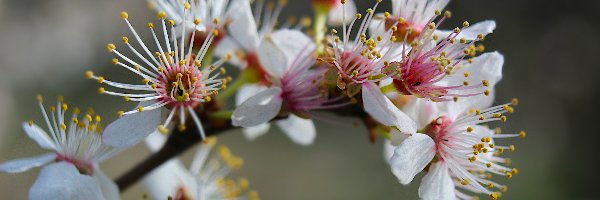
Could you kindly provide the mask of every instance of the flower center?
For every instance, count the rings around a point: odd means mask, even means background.
[[[445,116],[441,116],[431,122],[424,129],[424,134],[428,135],[429,136],[434,140],[435,144],[436,151],[440,154],[444,153],[442,150],[441,145],[444,144],[448,146],[449,140],[447,127],[451,124],[452,124],[452,120],[449,118]]]
[[[170,108],[178,106],[191,106],[193,107],[199,104],[197,101],[191,101],[194,99],[200,99],[203,97],[202,92],[206,93],[204,84],[200,81],[204,78],[202,72],[194,66],[181,62],[179,63],[183,65],[176,65],[163,70],[162,71],[158,78],[158,90],[161,95],[159,100],[163,102],[168,102],[167,106]]]
[[[312,5],[316,7],[318,9],[316,10],[321,10],[328,11],[336,6],[336,4],[340,3],[340,1],[338,0],[311,0]]]
[[[396,23],[395,27],[398,29],[392,34],[397,38],[396,42],[411,42],[415,39],[421,34],[423,27],[417,26],[418,25],[402,20],[404,19],[392,18],[391,17],[385,19],[385,29],[390,30]],[[406,41],[405,40],[406,37]]]
[[[58,153],[57,156],[56,160],[58,161],[62,161],[70,163],[74,165],[78,170],[81,174],[89,175],[93,175],[93,166],[90,162],[79,160],[81,159],[73,158],[73,157]]]

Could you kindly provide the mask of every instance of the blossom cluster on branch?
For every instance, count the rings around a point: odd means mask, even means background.
[[[311,145],[318,133],[313,120],[335,121],[334,115],[354,117],[365,123],[371,143],[378,138],[385,140],[384,157],[394,176],[403,185],[410,184],[418,173],[425,173],[417,193],[421,199],[475,199],[479,193],[497,200],[508,187],[493,177],[497,175],[510,179],[519,172],[502,153],[515,150],[514,146],[505,144],[504,138],[525,137],[525,132],[501,133],[500,128],[489,128],[492,121],[505,122],[518,103],[516,99],[494,106],[494,87],[502,78],[503,56],[498,52],[486,52],[482,42],[496,27],[495,21],[487,20],[471,25],[467,20],[452,30],[442,30],[439,26],[451,16],[451,12],[443,10],[450,0],[391,0],[392,6],[389,11],[381,11],[380,0],[375,0],[371,8],[360,13],[352,0],[310,0],[316,17],[284,20],[278,19],[288,1],[250,0],[148,0],[157,13],[157,20],[143,25],[130,23],[127,11],[119,13],[129,30],[119,44],[110,43],[105,47],[114,57],[111,62],[131,74],[128,81],[121,83],[87,70],[85,77],[101,84],[98,93],[119,97],[138,104],[130,110],[118,111],[119,118],[105,127],[100,124],[102,118],[92,110],[82,113],[78,108],[70,109],[61,97],[53,107],[45,108],[41,95],[38,99],[46,130],[31,121],[23,123],[24,132],[41,147],[54,152],[37,157],[14,160],[0,164],[0,171],[11,173],[22,172],[34,167],[45,166],[29,192],[29,199],[119,199],[119,193],[145,175],[144,182],[154,199],[259,199],[258,193],[250,189],[248,179],[231,177],[229,173],[243,166],[243,159],[231,153],[227,147],[216,144],[216,134],[239,126],[247,139],[253,140],[269,131],[271,122],[275,124],[294,142],[301,145]],[[100,169],[97,164],[142,141],[156,154],[115,182],[111,181]],[[175,156],[200,142],[190,168],[186,168]],[[185,140],[185,146],[173,145],[176,139]],[[228,76],[227,69],[237,71],[235,77]],[[152,37],[142,38],[142,31],[147,31]],[[72,109],[71,119],[65,116]]]

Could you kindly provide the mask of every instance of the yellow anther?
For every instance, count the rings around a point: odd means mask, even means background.
[[[159,125],[157,129],[160,133],[164,134],[168,134],[169,130],[162,125]]]
[[[142,78],[142,82],[145,84],[147,84],[151,81],[149,79],[145,78],[143,80]]]
[[[482,84],[487,87],[488,85],[489,87],[489,81],[487,80],[482,80]]]
[[[94,74],[93,71],[86,71],[84,74],[85,78],[89,79],[93,78]]]
[[[519,134],[520,139],[521,138],[525,138],[526,136],[526,132],[524,131],[520,131]]]
[[[469,84],[469,82],[468,81],[464,81],[463,84],[464,86],[468,86]]]
[[[499,193],[494,193],[496,192],[489,194],[490,199],[495,200],[497,200],[499,195],[497,194]]]
[[[122,117],[124,115],[124,111],[118,111],[117,114],[118,117]]]
[[[470,25],[468,21],[464,21],[463,24],[463,28],[469,27],[469,25]]]
[[[194,23],[195,25],[199,25],[201,21],[199,20],[201,19],[196,19],[198,18],[194,19]]]
[[[441,15],[441,11],[440,10],[436,10],[435,9],[434,14],[437,16]]]
[[[126,101],[126,102],[130,100],[130,97],[126,96],[123,96],[124,101]]]
[[[501,116],[500,118],[502,122],[506,122],[507,121],[507,117],[505,116]]]
[[[72,118],[72,122],[75,124],[78,124],[79,122],[77,118]]]
[[[112,63],[116,65],[117,63],[118,65],[119,61],[117,58],[113,58],[112,61]]]
[[[488,183],[487,186],[489,188],[494,188],[494,184],[492,183]]]
[[[245,189],[244,190],[249,188],[250,183],[249,183],[248,179],[244,178],[240,178],[238,181],[238,183],[241,189]]]
[[[475,162],[476,161],[476,157],[474,156],[470,157],[467,159],[471,162]]]
[[[518,99],[517,98],[513,98],[511,101],[511,103],[513,106],[517,106],[519,103]]]
[[[184,8],[186,9],[190,9],[191,7],[190,3],[186,2],[184,4]]]
[[[518,174],[518,169],[514,168],[511,170],[512,175],[513,174],[514,175]]]
[[[113,52],[114,49],[115,51],[116,47],[114,44],[110,43],[109,45],[108,43],[106,47],[108,52]]]
[[[157,15],[157,18],[162,19],[166,19],[166,15],[167,16],[165,12],[163,11],[159,11]]]
[[[205,96],[207,97],[204,97],[205,102],[210,102],[212,100],[210,96]]]
[[[486,163],[486,167],[489,168],[493,165],[490,163]]]
[[[464,72],[463,74],[465,78],[468,77],[469,77],[470,73],[468,72]]]
[[[363,16],[359,13],[358,13],[355,15],[356,19],[361,19],[362,17]]]
[[[153,28],[153,23],[147,23],[147,27],[149,28]]]
[[[142,106],[138,106],[137,109],[138,112],[142,112],[143,111],[143,107]]]
[[[128,13],[124,11],[120,13],[120,17],[123,19],[128,19]]]
[[[97,80],[98,83],[103,83],[105,80],[105,78],[101,76],[99,76]]]
[[[514,145],[510,145],[508,149],[511,151],[514,151],[515,150],[515,146]]]
[[[469,183],[468,179],[463,179],[460,181],[461,185],[468,185]]]
[[[61,122],[60,127],[62,130],[66,130],[67,126],[63,123],[62,124]]]
[[[508,190],[507,186],[502,186],[501,189],[502,192],[506,192]]]
[[[168,24],[173,26],[174,24],[175,26],[175,21],[174,20],[170,20],[169,19]]]
[[[213,24],[217,25],[219,22],[218,18],[214,18],[213,20]]]
[[[449,11],[445,11],[444,14],[445,17],[450,18],[452,15],[453,14]]]
[[[101,86],[98,90],[99,93],[101,94],[105,93],[105,89],[102,87]]]
[[[489,96],[490,95],[490,91],[489,90],[485,90],[484,93],[485,96]]]
[[[386,18],[390,18],[391,14],[388,12],[384,12],[384,17]]]
[[[213,34],[215,37],[219,36],[219,31],[220,30],[216,29],[214,31],[213,29]]]
[[[511,172],[506,172],[506,177],[507,179],[511,179],[513,175]]]
[[[156,89],[157,87],[157,85],[156,84],[152,84],[151,87],[152,89]]]
[[[93,120],[91,115],[90,114],[86,114],[86,119],[89,123],[90,122]]]
[[[468,131],[466,132],[472,132],[473,130],[473,128],[469,126],[469,128],[468,126],[466,130]]]

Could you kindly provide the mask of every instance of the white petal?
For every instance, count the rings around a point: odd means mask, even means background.
[[[243,50],[240,48],[242,48],[233,38],[229,37],[224,37],[221,41],[217,43],[217,45],[214,49],[214,50],[213,54],[218,57],[223,57],[227,55],[227,54],[234,55],[238,51]],[[236,66],[241,68],[243,64],[243,61],[238,57],[240,56],[231,56],[231,58],[228,62]]]
[[[468,40],[476,40],[479,34],[487,35],[493,33],[494,29],[496,28],[496,24],[495,21],[491,20],[487,20],[472,25],[462,30],[457,37],[458,38],[464,38]],[[439,36],[440,39],[446,38],[449,34],[453,32],[453,30],[437,30],[436,29],[435,34]]]
[[[155,131],[159,124],[161,118],[160,109],[155,109],[153,110],[144,111],[123,116],[107,126],[103,133],[103,142],[109,145],[120,148],[124,147],[128,147],[136,144]]]
[[[395,149],[394,154],[390,160],[392,171],[398,179],[400,183],[405,185],[411,182],[416,174],[422,171],[433,158],[435,156],[434,141],[428,136],[420,133],[416,133],[404,140],[404,141],[399,147]]]
[[[253,140],[267,133],[270,128],[270,124],[268,123],[263,123],[256,126],[244,128],[243,127],[242,131],[245,137],[249,140]]]
[[[333,26],[339,26],[343,25],[344,18],[347,26],[350,23],[354,20],[357,10],[356,5],[353,0],[347,0],[344,6],[343,4],[342,4],[338,2],[337,1],[335,7],[330,10],[328,16],[328,24],[329,24]],[[345,8],[345,12],[343,12],[344,10]]]
[[[304,50],[314,49],[314,45],[311,39],[300,31],[296,30],[283,29],[275,32],[263,39],[259,47],[258,55],[260,63],[262,64],[266,72],[275,77],[281,78],[290,66],[289,66],[295,57]]]
[[[392,145],[390,140],[385,140],[384,143],[384,149],[383,153],[384,155],[384,159],[386,162],[386,163],[390,164],[390,160],[392,157],[394,153],[396,146]]]
[[[234,126],[249,127],[255,126],[269,121],[275,117],[279,112],[282,104],[282,100],[280,96],[281,92],[281,88],[277,87],[273,87],[259,93],[252,97],[247,100],[239,106],[237,107],[232,116],[232,123]]]
[[[157,131],[155,131],[155,132],[149,135],[145,140],[145,142],[148,147],[151,151],[156,152],[161,149],[166,142],[168,138],[168,137],[164,135]]]
[[[39,156],[19,159],[13,160],[0,164],[0,172],[9,173],[18,173],[26,171],[32,168],[41,166],[46,164],[56,159],[56,153],[48,153],[50,154],[46,154]]]
[[[430,170],[423,179],[419,188],[418,192],[420,197],[424,200],[452,200],[456,199],[454,184],[449,174],[448,169],[445,163],[436,163],[431,166]]]
[[[304,119],[294,115],[290,114],[288,118],[283,120],[276,121],[277,124],[285,134],[289,136],[292,141],[298,144],[303,145],[309,145],[313,143],[316,137],[316,129],[314,124],[312,120],[308,119]]]
[[[390,139],[391,145],[396,146],[397,146],[401,145],[404,141],[406,139],[410,136],[409,134],[405,134],[398,131],[394,129],[393,128],[390,132]]]
[[[247,51],[253,51],[258,47],[259,43],[259,38],[258,34],[257,29],[250,5],[250,1],[244,0],[240,1],[232,1],[229,13],[231,14],[232,20],[228,26],[229,34]]]
[[[368,26],[368,32],[371,37],[372,38],[383,37],[386,35],[385,22],[385,17],[383,14],[379,13],[373,17],[373,18],[371,22]]]
[[[403,110],[410,118],[415,120],[418,125],[418,128],[423,128],[427,125],[433,120],[441,115],[437,105],[440,103],[435,103],[431,101],[420,98],[416,98],[416,99],[410,102],[410,103],[403,107]]]
[[[52,150],[57,150],[55,142],[53,140],[45,131],[35,124],[31,124],[31,126],[26,122],[23,123],[23,128],[28,136],[35,141],[41,147],[45,149]]]
[[[364,107],[366,112],[376,120],[384,125],[389,126],[396,126],[401,132],[410,134],[411,133],[415,133],[417,129],[417,124],[405,114],[396,107],[380,90],[380,88],[373,83],[364,83],[362,90],[363,101]]]
[[[465,63],[461,69],[456,72],[456,74],[448,78],[449,85],[457,85],[462,84],[465,80],[473,84],[480,84],[482,80],[486,80],[490,83],[487,89],[491,91],[489,96],[479,95],[466,98],[461,98],[456,102],[451,102],[444,104],[449,106],[447,111],[450,116],[455,116],[466,111],[467,110],[472,108],[479,109],[486,108],[492,105],[494,98],[493,92],[495,84],[501,80],[502,76],[502,70],[504,62],[503,56],[497,52],[488,52],[490,53],[485,53],[473,59],[472,63]],[[468,93],[482,92],[482,89],[473,89],[475,90],[464,91]],[[465,78],[462,75],[465,71],[470,73],[469,77]]]
[[[59,199],[75,199],[98,200],[103,200],[104,198],[100,187],[93,177],[80,174],[78,170],[71,164],[64,162],[59,162],[47,166],[42,169],[37,179],[30,189],[29,192],[29,199],[34,200]]]
[[[113,200],[119,199],[120,193],[119,195],[119,190],[116,184],[105,174],[97,167],[95,171],[93,176],[96,180],[102,191],[103,196],[108,200]]]
[[[143,178],[143,182],[153,199],[164,199],[169,196],[173,196],[176,194],[178,187],[186,186],[184,181],[181,179],[182,175],[189,176],[187,170],[179,160],[173,159],[162,165]]]
[[[267,89],[267,87],[261,84],[245,84],[239,88],[235,99],[236,100],[235,102],[237,106],[241,105],[246,100],[260,92],[261,92]]]

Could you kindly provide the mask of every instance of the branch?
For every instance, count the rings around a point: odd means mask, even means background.
[[[165,144],[159,151],[147,158],[120,177],[115,180],[121,192],[123,192],[146,175],[164,163],[186,151],[197,143],[201,142],[201,138],[194,124],[189,124],[187,129],[182,132],[174,130]],[[204,128],[207,137],[217,135],[236,128],[232,126],[231,120],[211,120],[207,115],[203,115],[202,120],[204,122],[209,122]],[[362,108],[362,105],[356,104],[353,106],[344,107],[336,110],[329,110],[340,116],[353,116],[361,118],[366,118],[367,115]],[[287,116],[284,117],[277,117],[271,121],[273,121],[287,118]]]
[[[159,151],[147,158],[142,162],[140,163],[120,177],[115,181],[121,192],[125,191],[132,185],[137,182],[147,174],[167,161],[179,155],[201,141],[201,138],[195,127],[191,127],[180,133],[178,130],[174,130],[163,147]],[[231,124],[231,120],[229,120],[220,125],[211,124],[210,126],[204,127],[207,136],[213,136],[234,128]]]

